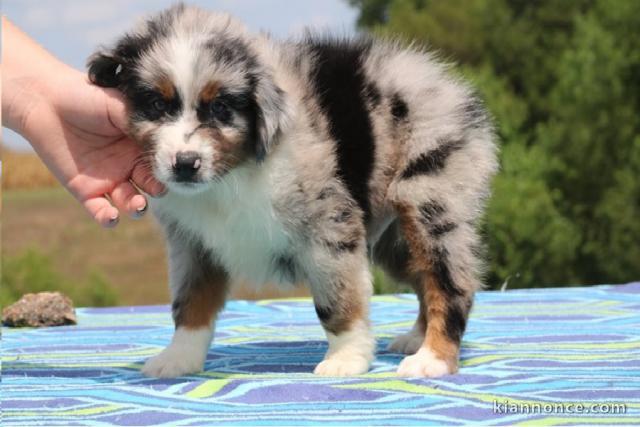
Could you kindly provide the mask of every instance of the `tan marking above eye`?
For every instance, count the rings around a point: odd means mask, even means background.
[[[175,94],[175,87],[170,79],[166,77],[163,77],[157,82],[155,86],[158,91],[164,99],[170,100],[174,98]]]
[[[200,93],[199,98],[202,102],[207,103],[213,100],[217,95],[221,86],[219,82],[214,82],[207,83]]]

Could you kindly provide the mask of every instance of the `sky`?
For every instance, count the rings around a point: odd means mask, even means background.
[[[145,15],[162,9],[176,2],[169,0],[3,0],[2,5],[3,13],[15,24],[61,60],[79,69],[84,69],[87,57],[101,45],[108,45]],[[278,38],[300,35],[305,28],[329,30],[342,34],[354,32],[357,11],[349,6],[345,0],[191,0],[186,3],[212,10],[229,12],[244,22],[251,30],[268,32]],[[3,128],[3,140],[5,145],[13,149],[30,150],[28,143],[17,134]]]

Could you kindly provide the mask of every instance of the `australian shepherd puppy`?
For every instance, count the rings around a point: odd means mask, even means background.
[[[319,375],[344,376],[366,373],[374,357],[375,344],[367,308],[372,290],[369,260],[379,264],[395,279],[412,284],[421,305],[412,331],[393,340],[390,349],[407,354],[397,370],[400,376],[435,377],[457,372],[460,343],[476,289],[480,287],[479,237],[475,229],[489,191],[489,181],[497,167],[492,128],[482,105],[467,85],[447,75],[446,68],[425,51],[363,36],[350,39],[308,36],[302,40],[283,42],[251,33],[230,16],[179,5],[149,18],[109,49],[99,51],[89,61],[89,80],[100,86],[117,88],[127,97],[131,136],[145,148],[145,158],[156,177],[168,187],[166,196],[151,201],[150,207],[166,233],[175,335],[167,348],[146,362],[142,372],[152,377],[174,377],[201,371],[213,336],[216,316],[223,307],[229,288],[238,282],[291,284],[307,283],[330,347],[314,372]]]

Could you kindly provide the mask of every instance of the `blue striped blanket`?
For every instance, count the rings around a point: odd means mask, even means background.
[[[385,350],[394,335],[408,331],[417,313],[417,303],[413,295],[376,296],[372,303],[372,317],[378,341],[377,358],[369,374],[350,378],[320,378],[310,374],[327,349],[323,334],[309,299],[231,301],[221,316],[206,364],[206,373],[170,380],[144,378],[139,371],[145,359],[161,350],[169,342],[173,329],[169,306],[156,306],[78,309],[78,326],[36,329],[3,329],[2,356],[2,408],[4,425],[306,425],[447,425],[470,424],[500,425],[523,424],[640,424],[640,283],[626,285],[479,293],[461,350],[460,373],[437,379],[399,379],[393,374],[402,356]]]

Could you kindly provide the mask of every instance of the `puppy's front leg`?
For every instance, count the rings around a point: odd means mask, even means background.
[[[321,281],[312,281],[311,287],[316,311],[328,338],[329,348],[323,361],[318,364],[314,371],[315,374],[326,376],[345,376],[358,375],[367,372],[374,357],[375,340],[372,334],[368,316],[369,310],[369,300],[372,293],[372,281],[365,255],[348,253],[343,255],[341,261],[335,260],[333,273]]]
[[[213,336],[215,315],[224,307],[227,288],[227,274],[214,261],[210,253],[199,244],[169,238],[169,261],[173,316],[176,327],[171,343],[160,353],[146,362],[141,372],[148,376],[170,378],[199,372],[203,370],[205,360]]]

